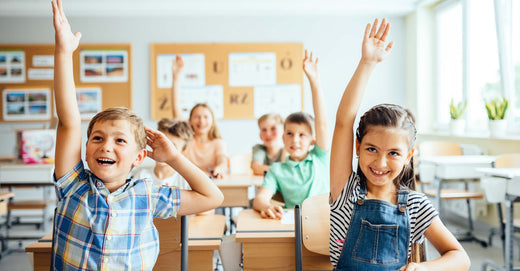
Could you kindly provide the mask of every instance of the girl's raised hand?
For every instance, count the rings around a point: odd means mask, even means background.
[[[309,57],[308,52],[309,51],[305,50],[305,56],[303,62],[303,69],[305,73],[309,80],[309,81],[318,82],[319,76],[318,62],[318,58],[316,58],[314,62],[313,59],[313,55],[311,51],[310,55]]]
[[[174,78],[178,78],[184,67],[184,62],[181,56],[177,54],[175,59],[173,60],[172,67],[172,74]]]
[[[75,51],[78,47],[81,36],[81,32],[72,33],[70,25],[65,15],[62,4],[61,0],[51,2],[53,10],[53,20],[55,31],[55,51],[65,53],[71,53]]]
[[[179,151],[175,147],[171,141],[162,133],[156,130],[146,127],[145,126],[145,130],[147,135],[147,145],[151,147],[152,151],[147,151],[147,156],[153,159],[158,162],[165,162],[173,158],[177,155],[180,155]]]
[[[385,18],[382,20],[381,24],[377,30],[378,20],[376,18],[372,27],[369,23],[366,27],[363,41],[362,50],[362,61],[366,62],[377,63],[383,61],[388,54],[391,50],[394,42],[390,42],[385,48],[385,42],[389,32],[390,28],[390,23],[387,23]]]

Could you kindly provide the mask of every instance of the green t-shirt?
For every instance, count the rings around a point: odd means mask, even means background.
[[[280,191],[284,199],[286,208],[294,208],[295,204],[300,204],[308,197],[325,193],[329,193],[330,189],[330,176],[329,172],[330,162],[330,157],[329,152],[324,151],[316,145],[308,154],[305,159],[299,162],[294,161],[287,157],[284,163],[279,162],[271,165],[265,177],[261,187],[267,188],[275,192]]]
[[[281,160],[282,149],[280,149],[280,150],[276,157],[272,158],[271,159],[268,155],[266,146],[262,144],[255,144],[257,145],[253,146],[252,153],[252,161],[255,161],[260,163],[264,165],[268,165],[269,166],[276,162],[282,161]]]

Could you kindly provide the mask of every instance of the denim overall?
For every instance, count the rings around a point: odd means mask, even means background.
[[[356,204],[355,204],[351,221],[338,263],[335,270],[390,270],[394,271],[407,264],[410,229],[407,206],[408,195],[409,191],[402,187],[398,192],[398,205],[396,206],[385,201],[374,199],[365,199],[367,191],[365,182],[361,182],[360,189],[360,194]]]

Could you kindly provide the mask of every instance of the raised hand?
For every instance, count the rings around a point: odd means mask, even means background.
[[[53,10],[53,20],[55,31],[55,51],[62,53],[71,53],[75,51],[78,47],[81,36],[81,32],[72,33],[70,25],[65,15],[62,4],[61,0],[51,2]]]
[[[316,58],[314,62],[313,59],[313,53],[311,52],[309,57],[307,49],[306,51],[305,49],[305,56],[303,62],[303,69],[306,75],[311,83],[315,83],[319,81],[319,79],[318,58]]]
[[[166,162],[170,160],[180,154],[171,141],[162,133],[156,130],[146,127],[145,128],[147,136],[147,145],[151,147],[152,151],[147,151],[147,156],[153,159],[158,162]]]
[[[175,60],[173,60],[172,67],[172,75],[174,80],[179,78],[179,76],[182,71],[184,67],[184,62],[181,56],[177,54]]]
[[[388,54],[391,50],[394,42],[390,42],[385,48],[385,44],[390,28],[390,23],[387,23],[385,18],[382,20],[381,24],[377,30],[378,20],[376,18],[372,27],[369,23],[366,27],[363,41],[362,50],[362,61],[376,63],[383,61]]]

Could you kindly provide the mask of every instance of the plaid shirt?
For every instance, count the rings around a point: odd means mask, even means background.
[[[152,270],[159,252],[158,232],[153,223],[153,217],[165,218],[176,216],[180,202],[180,190],[176,188],[154,186],[151,181],[129,179],[126,183],[111,194],[103,183],[88,170],[84,169],[82,160],[73,169],[55,183],[57,196],[59,200],[55,222],[55,245],[54,256],[55,270]]]

